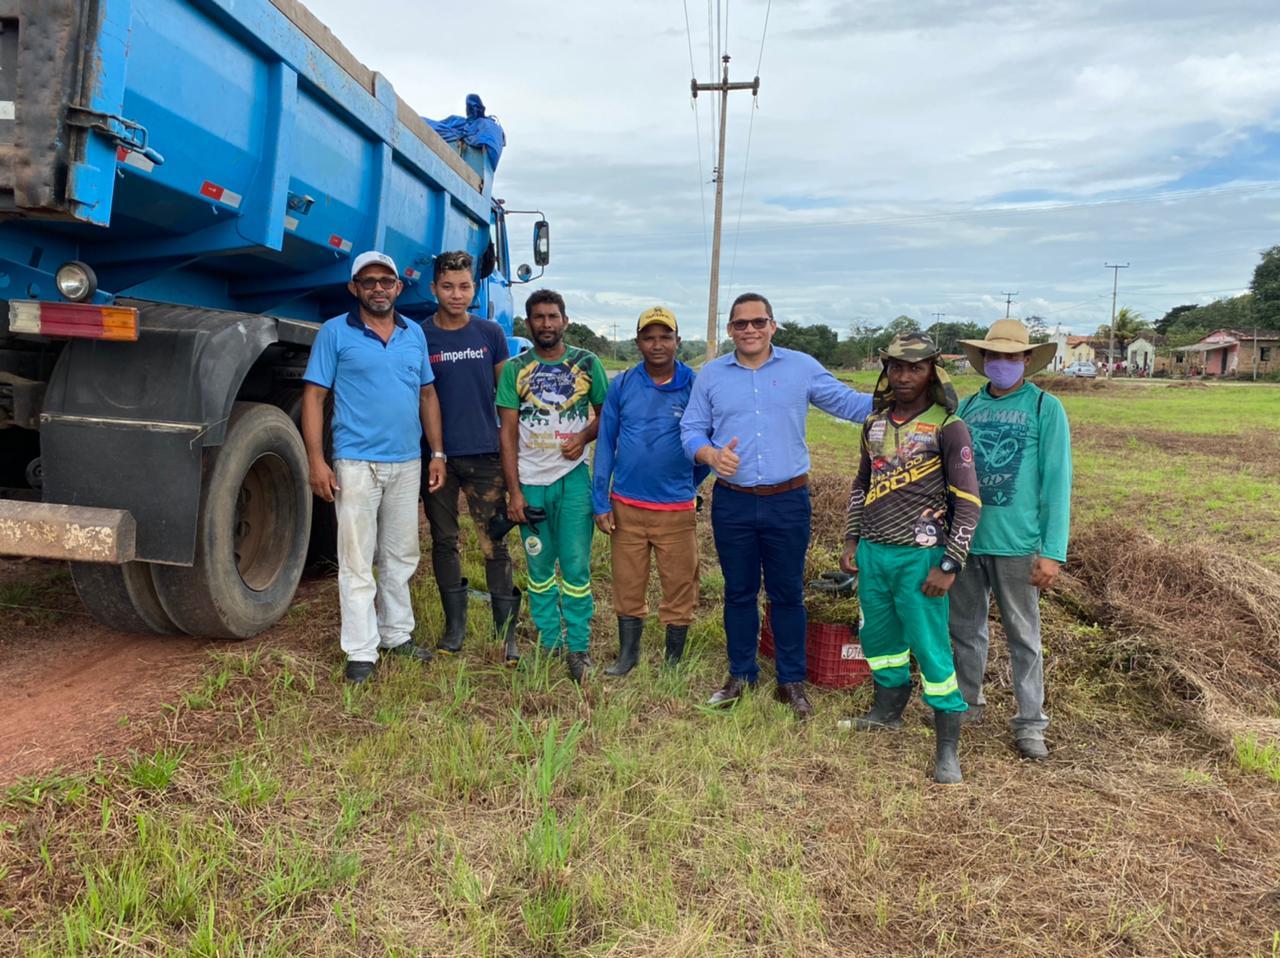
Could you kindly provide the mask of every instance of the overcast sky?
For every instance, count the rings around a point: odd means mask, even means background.
[[[1154,320],[1178,303],[1203,302],[1245,291],[1261,250],[1280,242],[1280,13],[1274,0],[1118,0],[1106,3],[956,0],[778,0],[614,2],[443,4],[413,0],[309,0],[309,6],[367,66],[386,74],[403,98],[428,117],[463,112],[465,94],[478,92],[508,134],[495,192],[512,207],[544,209],[552,225],[552,262],[542,283],[565,293],[571,317],[610,335],[614,322],[625,336],[643,307],[660,302],[674,309],[690,339],[705,335],[715,145],[711,95],[689,98],[691,57],[700,82],[712,80],[715,47],[732,54],[731,80],[762,79],[755,111],[749,91],[729,95],[721,313],[736,293],[756,289],[771,298],[777,319],[829,324],[845,335],[853,322],[885,323],[897,315],[988,323],[1005,315],[1004,291],[1016,291],[1013,315],[1038,314],[1073,331],[1088,332],[1109,319],[1112,273],[1104,262],[1133,264],[1120,272],[1120,301]],[[513,263],[530,259],[524,225],[512,242]]]

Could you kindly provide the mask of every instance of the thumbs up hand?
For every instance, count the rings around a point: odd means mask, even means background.
[[[735,475],[740,463],[740,457],[735,451],[739,443],[738,437],[734,437],[722,448],[717,451],[712,466],[717,475],[726,479]]]

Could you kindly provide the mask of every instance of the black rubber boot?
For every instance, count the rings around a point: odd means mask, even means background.
[[[635,667],[638,661],[640,645],[644,622],[641,618],[626,616],[618,616],[619,653],[614,663],[604,670],[606,675],[617,677],[624,676]]]
[[[902,722],[901,717],[911,695],[911,686],[909,683],[900,687],[888,688],[874,684],[874,700],[872,708],[863,715],[854,718],[853,727],[859,731],[888,730],[897,730],[901,728]]]
[[[441,591],[441,599],[445,617],[445,629],[436,646],[438,651],[447,655],[456,654],[461,650],[466,631],[468,598],[468,580],[463,579],[457,588]]]
[[[587,652],[575,652],[569,651],[566,656],[569,675],[573,682],[580,684],[585,676],[590,673],[594,666]]]
[[[958,755],[958,748],[961,726],[961,717],[963,713],[935,710],[934,719],[936,742],[934,781],[940,784],[960,784],[963,780]]]
[[[667,625],[666,633],[665,665],[670,666],[676,666],[682,658],[684,653],[689,626]]]
[[[512,595],[504,597],[491,594],[491,603],[496,637],[504,646],[504,662],[509,667],[515,667],[520,659],[517,636],[517,627],[522,596],[520,590],[514,589]]]

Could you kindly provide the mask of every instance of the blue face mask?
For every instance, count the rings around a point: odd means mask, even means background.
[[[983,373],[998,389],[1007,389],[1012,387],[1025,375],[1026,365],[1022,356],[1017,356],[1012,358],[1002,359],[989,358],[984,361]]]

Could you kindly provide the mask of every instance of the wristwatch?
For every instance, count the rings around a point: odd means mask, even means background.
[[[442,452],[432,452],[431,459],[434,460],[447,461],[447,455]]]
[[[944,574],[955,574],[959,572],[961,568],[960,564],[948,556],[944,556],[939,563],[939,567]]]

